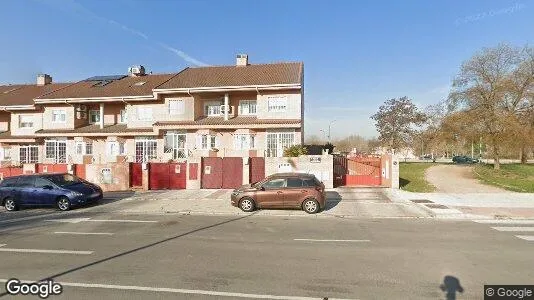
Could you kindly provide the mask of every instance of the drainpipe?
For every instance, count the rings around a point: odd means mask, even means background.
[[[225,105],[224,120],[227,121],[228,121],[229,115],[228,117],[229,101],[229,96],[227,92],[224,97],[224,107]]]
[[[99,111],[100,118],[99,123],[100,125],[100,129],[103,129],[104,127],[104,103],[100,103],[100,113]]]

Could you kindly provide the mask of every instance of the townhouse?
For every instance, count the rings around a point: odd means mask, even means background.
[[[142,66],[130,67],[127,75],[97,76],[73,83],[52,83],[52,77],[39,74],[36,85],[0,85],[0,159],[3,164],[17,165],[31,163],[81,164],[119,162],[157,162],[184,161],[191,157],[281,157],[285,148],[303,142],[303,116],[304,110],[303,63],[249,64],[247,55],[237,55],[236,65],[188,68],[173,74],[147,74]]]

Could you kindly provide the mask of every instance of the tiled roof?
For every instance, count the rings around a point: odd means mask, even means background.
[[[264,64],[241,66],[225,66],[209,67],[187,68],[168,81],[156,88],[158,89],[194,88],[203,87],[241,86],[258,85],[293,84],[300,84],[302,79],[303,65],[302,63],[295,62],[291,63]]]
[[[92,124],[74,129],[42,129],[35,132],[38,134],[51,134],[74,133],[119,133],[140,132],[153,132],[153,128],[128,128],[126,124],[105,125],[102,130],[99,125]]]
[[[33,85],[25,84],[27,85],[6,85],[0,86],[0,106],[30,105],[33,105],[34,103],[33,99],[41,95],[60,89],[69,85],[71,83],[51,83],[43,86]]]
[[[36,137],[32,136],[12,136],[10,131],[6,131],[4,132],[0,132],[0,140],[11,139],[33,139]]]
[[[178,74],[159,74],[155,75],[148,75],[135,77],[127,76],[121,79],[112,81],[106,85],[100,86],[95,86],[99,81],[79,81],[61,89],[39,97],[36,99],[52,99],[75,98],[87,98],[110,97],[146,96],[150,96],[154,93],[151,90]]]
[[[257,117],[249,116],[239,116],[225,121],[223,117],[202,117],[194,121],[161,121],[154,124],[155,126],[178,125],[257,125],[280,124],[299,124],[302,122],[297,119],[258,119]]]

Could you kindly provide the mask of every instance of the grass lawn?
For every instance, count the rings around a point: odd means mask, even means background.
[[[534,165],[530,164],[500,164],[500,170],[493,170],[493,164],[487,164],[485,165],[479,165],[474,168],[475,176],[485,183],[504,188],[508,190],[519,192],[525,192],[534,193]]]
[[[434,163],[404,163],[400,162],[399,169],[400,174],[399,176],[400,188],[407,191],[414,192],[431,192],[435,190],[435,187],[428,183],[425,179],[425,172],[429,167],[437,165]]]

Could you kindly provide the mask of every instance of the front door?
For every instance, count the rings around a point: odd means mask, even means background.
[[[296,177],[287,177],[286,189],[284,192],[284,206],[289,207],[299,207],[301,202],[309,195],[309,188],[304,186],[302,180]]]
[[[256,201],[258,206],[263,208],[264,207],[283,207],[284,201],[284,196],[286,180],[283,178],[275,178],[265,182],[262,186],[263,188],[257,192],[256,197]]]

